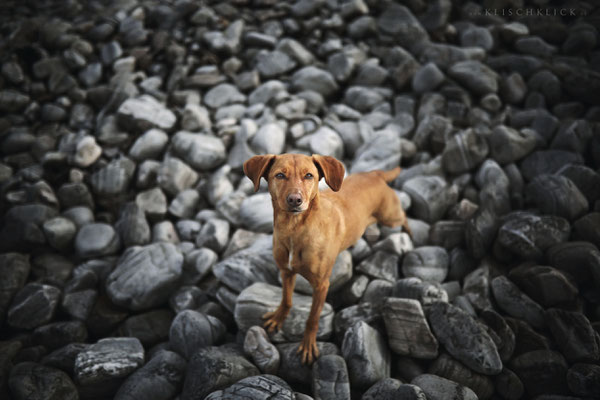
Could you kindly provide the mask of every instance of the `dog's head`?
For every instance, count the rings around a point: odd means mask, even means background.
[[[318,183],[320,179],[324,178],[329,187],[334,191],[338,191],[341,187],[345,171],[342,163],[330,156],[313,155],[312,157],[299,154],[290,154],[274,155],[270,154],[255,156],[249,159],[243,164],[244,174],[254,182],[254,191],[258,190],[261,178],[266,178],[274,205],[282,211],[298,214],[307,210],[311,202],[318,193]]]

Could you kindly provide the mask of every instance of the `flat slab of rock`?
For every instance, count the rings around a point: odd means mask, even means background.
[[[387,345],[383,337],[379,332],[363,321],[359,321],[345,332],[342,347],[342,353],[344,358],[347,362],[350,379],[353,384],[359,387],[369,387],[380,380],[389,377],[390,373],[390,353]]]
[[[115,304],[137,311],[154,307],[165,302],[179,283],[179,279],[182,273],[183,256],[177,248],[171,243],[156,243],[141,247],[132,247],[127,250],[120,259],[115,269],[108,277],[106,283],[107,294]]]
[[[451,355],[475,371],[487,375],[494,375],[500,373],[502,369],[502,363],[495,344],[483,327],[472,317],[460,308],[446,303],[439,302],[432,304],[428,317],[433,331],[439,341]]]
[[[274,310],[280,305],[282,288],[265,283],[258,282],[242,291],[236,301],[234,316],[238,328],[243,332],[255,325],[263,326],[264,321],[261,317],[266,313]],[[305,324],[309,314],[312,302],[312,297],[294,293],[290,312],[283,324],[282,328],[279,332],[271,334],[271,340],[275,343],[298,341],[302,339],[305,329]],[[319,326],[316,339],[321,340],[329,338],[333,329],[333,308],[326,302],[319,320]]]
[[[100,340],[79,353],[75,359],[74,373],[77,380],[81,385],[88,385],[100,383],[115,378],[121,378],[128,375],[144,364],[144,348],[137,338],[107,338]]]
[[[432,333],[426,319],[419,301],[410,299],[402,299],[389,297],[385,302],[382,312],[391,349],[398,354],[411,357],[423,359],[432,359],[438,356],[438,341]]]

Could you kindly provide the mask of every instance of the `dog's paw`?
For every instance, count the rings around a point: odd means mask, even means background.
[[[303,364],[310,364],[319,357],[319,352],[316,341],[316,337],[312,335],[307,336],[305,335],[297,351],[300,355]]]
[[[273,332],[281,330],[284,321],[287,315],[289,310],[279,308],[274,311],[265,313],[262,318],[266,320],[264,324],[264,328],[269,332]]]

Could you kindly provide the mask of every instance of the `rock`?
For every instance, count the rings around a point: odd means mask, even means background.
[[[292,70],[296,67],[296,61],[286,53],[278,50],[273,50],[275,51],[259,53],[256,58],[257,61],[256,68],[262,77],[266,79],[273,78],[286,73]]]
[[[197,190],[193,189],[186,189],[177,194],[169,206],[168,210],[170,214],[176,217],[181,219],[186,218],[191,218],[195,213],[197,207],[200,200],[200,196]]]
[[[338,86],[332,75],[328,72],[322,69],[312,66],[308,66],[296,71],[292,77],[292,87],[298,92],[309,90],[315,91],[325,97],[328,97],[338,90]]]
[[[137,338],[143,345],[149,347],[168,339],[169,335],[169,330],[171,326],[174,315],[172,311],[167,309],[158,309],[147,312],[134,315],[128,318],[119,326],[117,331],[120,336]]]
[[[292,400],[297,398],[288,384],[283,380],[277,376],[265,374],[242,379],[234,384],[222,390],[216,391],[207,396],[205,399],[210,400],[220,400],[233,399],[241,397],[255,399],[260,399],[264,400],[271,399]]]
[[[33,329],[49,322],[53,317],[61,295],[61,290],[53,286],[37,283],[28,283],[19,290],[15,294],[7,314],[7,322],[11,327],[19,329]]]
[[[104,167],[96,171],[91,177],[90,182],[94,193],[109,200],[113,197],[118,197],[124,195],[129,188],[135,171],[135,165],[132,161],[125,157],[123,157],[112,161]]]
[[[331,156],[338,159],[342,159],[344,154],[344,144],[342,139],[337,132],[325,126],[318,129],[314,134],[310,135],[310,150],[315,154],[319,154],[327,156]]]
[[[122,103],[117,112],[117,117],[119,122],[124,128],[133,130],[139,132],[143,132],[153,128],[169,131],[173,128],[176,122],[176,117],[174,113],[167,108],[153,97],[149,95],[141,95],[140,97],[127,99]]]
[[[496,392],[505,399],[510,400],[516,400],[522,398],[524,392],[524,388],[522,383],[518,376],[513,372],[505,367],[502,372],[494,378]]]
[[[181,396],[181,400],[188,400],[200,398],[204,398],[211,393],[217,390],[223,389],[245,378],[259,374],[258,369],[251,363],[238,351],[231,347],[209,347],[201,348],[192,358],[189,362]]]
[[[491,287],[496,301],[502,310],[513,317],[522,319],[537,328],[542,329],[544,326],[544,321],[543,308],[525,294],[513,283],[504,276],[495,277],[491,282]]]
[[[319,357],[313,365],[313,395],[315,400],[335,398],[338,399],[350,399],[350,385],[346,361],[341,356],[332,354]]]
[[[197,104],[189,103],[185,105],[182,117],[181,126],[184,131],[210,131],[212,124],[209,113],[207,109]]]
[[[16,112],[23,109],[26,105],[30,103],[30,97],[18,91],[9,89],[5,89],[0,91],[0,110],[4,112]]]
[[[89,344],[79,343],[71,343],[52,352],[42,358],[41,363],[46,366],[57,368],[71,375],[73,375],[74,366],[75,360],[78,354],[90,346]]]
[[[95,163],[99,158],[102,152],[102,148],[97,144],[95,138],[91,136],[85,136],[80,140],[78,141],[75,149],[75,153],[73,161],[76,166],[80,167],[85,168]]]
[[[403,278],[396,281],[392,292],[393,297],[418,300],[423,306],[429,306],[436,302],[448,302],[448,294],[441,285],[428,282],[423,282],[421,279],[414,277]]]
[[[3,277],[0,281],[0,326],[3,325],[9,306],[14,296],[25,284],[31,268],[28,255],[19,253],[6,253],[0,255],[0,275]],[[35,306],[31,308],[36,309]]]
[[[227,83],[222,83],[210,89],[205,95],[204,98],[204,103],[208,106],[214,109],[222,107],[229,104],[238,103],[242,103],[246,101],[246,96],[240,92],[234,85]]]
[[[398,277],[398,266],[399,258],[397,255],[383,251],[377,251],[364,260],[357,266],[357,270],[375,278],[383,279],[393,283]]]
[[[273,284],[277,284],[278,270],[274,262],[272,252],[272,236],[262,236],[248,247],[237,252],[218,263],[213,267],[213,272],[219,280],[231,288],[237,291],[241,291],[256,282],[264,282]]]
[[[172,139],[172,148],[175,154],[195,169],[202,170],[210,170],[222,164],[226,159],[226,149],[221,139],[213,136],[183,131],[178,131]]]
[[[401,154],[401,142],[397,135],[391,131],[384,130],[369,138],[364,138],[364,143],[356,151],[354,160],[350,169],[350,173],[364,172],[378,169],[385,170],[391,169],[400,164]]]
[[[562,167],[568,164],[582,164],[582,159],[580,154],[562,150],[539,150],[530,154],[521,161],[521,172],[526,181],[530,181],[537,176],[543,174],[554,174],[559,171]]]
[[[574,234],[581,238],[594,244],[595,246],[600,248],[600,231],[596,228],[600,223],[600,212],[594,212],[586,215],[576,221],[573,225],[574,230]]]
[[[177,395],[185,374],[186,362],[182,357],[172,351],[162,350],[157,353],[142,367],[129,376],[121,386],[115,395],[114,400],[120,400],[166,399]]]
[[[402,263],[402,272],[405,277],[416,277],[422,279],[423,281],[436,282],[440,283],[444,281],[448,273],[449,261],[448,254],[444,248],[436,246],[423,246],[408,252],[405,256]]]
[[[77,381],[80,385],[90,387],[97,385],[102,385],[111,386],[115,379],[125,377],[143,365],[144,361],[144,350],[138,339],[132,338],[105,338],[88,347],[77,355],[75,362],[74,373]]]
[[[43,225],[43,229],[46,239],[51,246],[58,250],[64,250],[71,245],[76,234],[77,228],[71,220],[63,217],[56,217],[46,221]]]
[[[503,125],[498,125],[487,138],[492,158],[502,165],[517,161],[526,156],[535,149],[538,143],[538,137],[535,131],[528,129],[517,130]]]
[[[477,95],[483,95],[492,92],[497,92],[498,88],[497,80],[498,76],[494,69],[476,60],[467,60],[465,61],[460,61],[452,65],[448,70],[448,75],[472,91]]]
[[[302,384],[306,387],[310,386],[312,382],[312,365],[309,365],[302,362],[301,355],[297,352],[300,342],[288,343],[277,344],[276,347],[280,354],[281,358],[280,368],[278,374],[286,381],[292,383],[298,383]],[[336,345],[330,342],[317,342],[317,347],[319,351],[319,357],[323,357],[330,354],[340,355],[340,351]]]
[[[586,242],[569,242],[555,245],[549,248],[547,252],[547,257],[549,264],[572,277],[575,282],[579,284],[585,285],[591,281],[598,282],[600,279],[599,275],[600,269],[600,253],[594,245]]]
[[[581,313],[552,308],[547,310],[545,314],[545,320],[558,346],[566,358],[569,363],[579,362],[596,362],[600,357],[600,337],[594,329],[586,316]]]
[[[245,228],[254,232],[258,232],[271,233],[273,230],[273,211],[270,194],[266,193],[259,193],[246,198],[242,201],[239,213],[240,223]]]
[[[499,227],[497,240],[504,248],[509,249],[514,254],[526,260],[533,260],[540,259],[546,250],[557,243],[561,243],[567,240],[570,233],[569,223],[562,218],[551,216],[539,216],[525,212],[512,213],[503,224]]]
[[[270,341],[267,333],[261,326],[252,326],[246,333],[243,346],[245,354],[252,359],[253,363],[259,368],[261,372],[268,374],[275,374],[278,372],[280,364],[280,355],[278,350]]]
[[[487,309],[480,312],[480,317],[485,324],[491,329],[493,339],[496,344],[499,354],[503,362],[508,361],[512,356],[514,352],[516,343],[515,334],[504,318],[499,314],[491,309]]]
[[[373,109],[384,101],[384,96],[378,90],[364,86],[351,86],[345,91],[344,98],[344,103],[356,110],[365,113],[373,110]]]
[[[420,387],[428,400],[442,400],[450,396],[455,399],[466,400],[474,400],[478,399],[477,395],[469,388],[447,379],[431,374],[423,374],[412,380],[411,384]]]
[[[141,247],[134,247],[127,250],[120,259],[116,267],[108,277],[106,283],[107,294],[115,304],[137,311],[154,307],[163,303],[178,284],[182,271],[183,257],[174,245],[167,243],[155,243]],[[143,274],[138,273],[143,270]]]
[[[560,175],[541,174],[535,177],[527,186],[525,191],[526,201],[535,205],[542,213],[554,215],[565,218],[569,220],[574,220],[584,215],[588,210],[588,202],[586,198],[570,179]]]
[[[220,320],[214,317],[192,310],[184,310],[177,315],[172,323],[169,335],[171,348],[187,359],[191,359],[198,349],[216,344],[224,336],[226,328]]]
[[[279,306],[281,299],[281,288],[265,283],[257,282],[242,291],[236,301],[234,316],[238,328],[243,332],[255,325],[261,326],[264,321],[261,317],[267,312],[273,311]],[[312,297],[294,293],[293,298],[293,305],[280,331],[270,335],[272,342],[277,343],[302,340],[304,333],[306,320],[309,314],[312,302]],[[317,336],[318,340],[326,339],[331,335],[333,327],[333,308],[326,303],[320,316]]]
[[[278,123],[268,123],[270,124],[263,125],[250,140],[250,144],[257,154],[280,154],[283,152],[285,145],[285,131]]]
[[[428,315],[429,322],[436,337],[451,355],[475,371],[487,375],[496,375],[502,370],[502,363],[495,344],[485,330],[479,325],[475,319],[462,310],[447,303],[438,302],[433,304]]]
[[[15,400],[33,400],[38,399],[59,400],[75,400],[80,398],[74,384],[66,373],[60,370],[32,362],[23,362],[16,365],[12,368],[8,382],[12,395]]]
[[[460,40],[461,46],[466,47],[480,47],[487,51],[491,50],[494,46],[494,39],[489,29],[484,27],[474,26],[469,26],[461,32],[460,36]]]
[[[384,378],[369,388],[363,395],[361,399],[364,400],[391,400],[395,399],[412,400],[426,400],[425,393],[417,386],[409,384],[404,384],[399,380],[392,378]]]
[[[595,203],[600,197],[600,175],[590,168],[579,165],[567,165],[558,172],[572,181],[586,198],[590,205]]]
[[[554,268],[545,266],[528,266],[524,265],[511,270],[508,276],[515,283],[529,296],[543,307],[549,307],[572,303],[578,294],[578,290],[574,283],[560,271]]]
[[[433,90],[441,84],[445,79],[445,77],[443,73],[435,64],[430,62],[421,67],[415,74],[412,79],[412,86],[413,90],[419,93],[423,93],[428,92]]]
[[[484,137],[471,129],[467,129],[451,137],[442,154],[442,165],[449,173],[456,174],[466,172],[477,165],[484,160],[488,153],[489,149],[488,145]]]
[[[387,298],[384,305],[383,311],[383,315],[391,349],[396,353],[402,355],[417,358],[431,359],[436,357],[438,353],[438,342],[431,332],[428,325],[420,303],[416,300],[407,299]]]
[[[196,239],[196,245],[199,247],[207,247],[217,252],[222,252],[225,248],[229,239],[229,233],[230,227],[227,221],[220,219],[211,219],[203,226]]]
[[[92,258],[115,254],[121,248],[121,242],[119,236],[112,226],[104,223],[89,223],[80,228],[75,238],[75,248],[79,256],[83,258]]]
[[[342,353],[348,364],[348,369],[351,382],[358,387],[369,387],[381,379],[389,377],[390,371],[390,355],[385,342],[380,333],[365,322],[360,321],[347,330],[344,336],[342,347]]]
[[[87,340],[88,334],[86,327],[82,321],[68,321],[66,322],[56,322],[41,326],[35,329],[33,336],[34,343],[41,345],[50,350],[54,350],[69,344],[77,342],[84,342]]]
[[[178,158],[170,157],[163,161],[158,171],[156,181],[162,190],[175,197],[179,192],[192,187],[198,180],[198,174],[189,166]]]
[[[567,393],[567,382],[566,378],[568,367],[567,363],[563,356],[559,353],[551,350],[535,350],[520,355],[514,358],[511,362],[511,368],[521,380],[529,396],[537,396],[543,394],[548,394]]]
[[[131,158],[137,161],[142,161],[148,159],[157,159],[163,152],[169,140],[168,136],[164,131],[157,129],[150,129],[140,136],[138,138],[131,147],[129,151],[129,154]]]
[[[576,395],[584,397],[596,397],[600,395],[600,368],[598,365],[577,363],[571,366],[567,373],[567,382],[570,390]]]
[[[115,228],[119,235],[123,243],[124,247],[147,244],[150,240],[150,227],[146,219],[146,216],[143,209],[135,203],[132,202],[127,204],[122,208],[119,220],[115,223]]]
[[[432,363],[428,371],[429,374],[435,375],[457,383],[473,391],[479,399],[488,399],[492,397],[494,393],[494,385],[492,379],[484,375],[477,374],[447,354],[444,353]]]
[[[411,209],[414,216],[419,219],[428,222],[434,222],[442,218],[450,206],[456,202],[457,194],[454,188],[448,186],[444,179],[437,176],[419,176],[406,181],[401,189],[411,197]]]
[[[430,40],[427,33],[421,24],[406,6],[395,4],[389,4],[377,20],[377,27],[386,35],[396,38],[401,46],[408,49],[412,52],[418,50],[421,46]]]

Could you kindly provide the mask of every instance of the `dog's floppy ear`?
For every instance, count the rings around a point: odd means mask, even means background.
[[[261,177],[265,177],[267,180],[267,175],[270,167],[272,163],[276,156],[272,154],[268,154],[266,155],[260,155],[254,156],[244,162],[243,166],[243,170],[246,176],[251,179],[254,184],[254,192],[258,191],[260,185],[260,181]]]
[[[344,177],[345,169],[342,163],[333,157],[313,154],[312,157],[314,163],[319,171],[320,176],[324,177],[327,184],[332,190],[337,192],[341,188]]]

